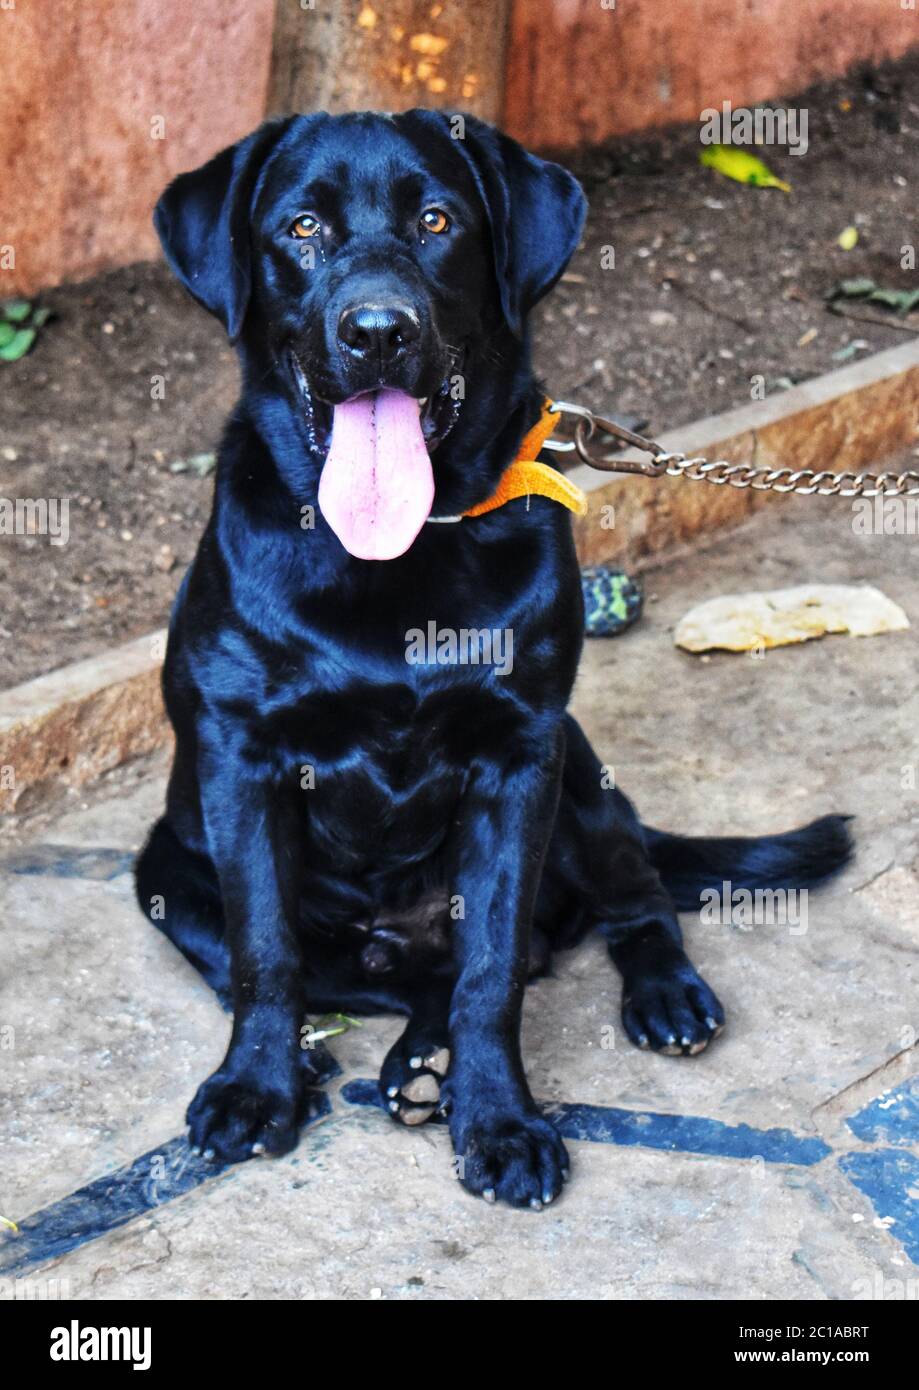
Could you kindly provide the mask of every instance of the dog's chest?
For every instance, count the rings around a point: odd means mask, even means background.
[[[507,720],[500,701],[473,685],[425,693],[411,686],[369,688],[342,696],[339,721],[321,728],[310,717],[308,743],[314,757],[314,793],[309,803],[312,834],[339,851],[347,845],[356,857],[374,861],[401,862],[426,858],[443,843],[467,783],[470,768],[486,749],[497,751]]]

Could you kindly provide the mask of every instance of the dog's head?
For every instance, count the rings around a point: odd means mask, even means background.
[[[408,549],[431,510],[438,451],[481,392],[525,359],[526,315],[558,279],[578,243],[585,210],[584,196],[572,176],[476,119],[417,109],[400,115],[299,116],[267,124],[199,169],[176,178],[158,202],[154,221],[171,267],[194,296],[223,322],[232,340],[240,340],[253,374],[277,364],[278,387],[301,418],[304,447],[323,459],[318,496],[323,515],[348,551],[364,558],[387,559]]]

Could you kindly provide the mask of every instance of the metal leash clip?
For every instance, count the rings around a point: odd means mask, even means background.
[[[598,415],[586,408],[570,402],[553,401],[550,407],[551,411],[576,417],[573,436],[570,440],[547,440],[543,447],[560,452],[576,452],[583,462],[598,470],[658,477],[665,473],[672,457],[655,442],[610,419]],[[624,458],[616,452],[598,452],[589,447],[598,431],[652,455],[649,460],[633,460]]]
[[[574,403],[555,401],[549,406],[552,411],[577,417],[571,440],[547,440],[542,447],[562,452],[574,451],[589,467],[613,473],[637,474],[655,478],[666,475],[735,488],[810,496],[838,496],[844,498],[919,497],[919,471],[862,473],[770,466],[753,463],[741,463],[687,456],[680,452],[668,452],[657,442]],[[589,446],[598,431],[651,455],[647,461],[624,459],[614,452],[595,452]]]

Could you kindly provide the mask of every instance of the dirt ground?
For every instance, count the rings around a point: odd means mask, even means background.
[[[792,194],[738,185],[700,166],[697,125],[613,143],[570,160],[592,203],[585,242],[555,293],[536,317],[536,360],[554,396],[575,397],[602,410],[641,414],[657,432],[748,401],[752,376],[762,374],[770,392],[831,369],[845,360],[902,343],[919,319],[899,320],[883,309],[846,304],[858,320],[830,315],[823,296],[842,278],[868,276],[888,288],[912,288],[917,273],[900,268],[901,247],[911,240],[919,173],[919,62],[919,53],[898,64],[821,86],[793,101],[809,112],[809,151],[799,158],[775,148],[761,151],[773,171],[792,184]],[[158,264],[139,264],[90,282],[49,291],[40,298],[55,312],[29,355],[16,364],[0,364],[0,498],[70,498],[69,544],[55,548],[45,536],[5,537],[0,552],[0,686],[9,686],[143,633],[163,622],[208,512],[212,481],[200,456],[212,452],[238,386],[234,357],[216,326]],[[836,239],[850,225],[860,233],[855,249],[843,251]],[[605,247],[614,248],[615,268],[603,269]]]

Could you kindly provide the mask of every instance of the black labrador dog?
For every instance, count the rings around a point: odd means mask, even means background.
[[[813,885],[846,862],[849,834],[838,816],[767,839],[690,839],[644,828],[567,710],[582,643],[582,596],[568,512],[547,496],[520,497],[476,518],[462,514],[491,495],[541,409],[544,394],[531,371],[526,316],[560,276],[580,239],[586,200],[574,178],[478,120],[418,109],[399,115],[297,116],[268,124],[166,189],[154,217],[170,265],[188,290],[223,323],[242,360],[243,390],[220,447],[213,512],[172,614],[163,690],[177,742],[166,807],[136,866],[139,903],[234,1011],[227,1058],[199,1089],[187,1113],[192,1146],[225,1161],[292,1149],[322,1071],[317,1049],[304,1045],[304,1011],[400,1012],[408,1024],[382,1065],[382,1099],[396,1120],[413,1124],[445,1109],[464,1185],[473,1193],[535,1208],[556,1198],[569,1167],[565,1147],[530,1097],[518,1043],[524,987],[557,950],[599,930],[623,979],[622,1026],[635,1045],[673,1054],[697,1054],[724,1026],[723,1008],[683,951],[677,909],[700,907],[700,890],[729,878],[737,885]],[[418,660],[417,633],[501,635],[501,656],[437,643]]]

